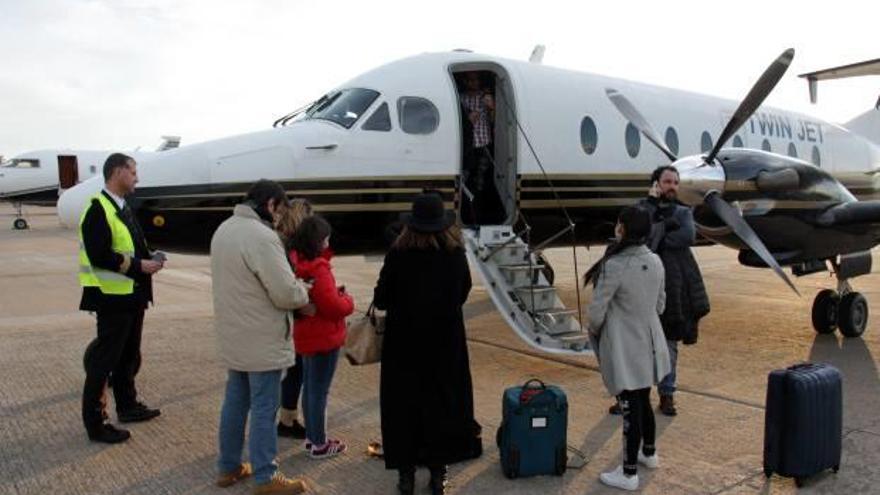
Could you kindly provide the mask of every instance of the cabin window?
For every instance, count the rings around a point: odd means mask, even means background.
[[[398,99],[398,105],[399,123],[402,130],[409,134],[429,134],[435,131],[439,124],[439,113],[435,105],[430,101],[426,99],[418,97],[402,97]]]
[[[732,146],[735,148],[742,148],[744,145],[743,141],[739,135],[735,135],[734,137]]]
[[[596,150],[598,137],[597,133],[597,129],[595,124],[591,117],[587,116],[582,119],[580,130],[580,137],[583,150],[587,155],[591,155]]]
[[[387,102],[383,102],[379,107],[365,122],[362,127],[363,130],[376,131],[391,131],[391,121]]]
[[[327,94],[315,102],[306,112],[306,119],[319,119],[332,121],[346,128],[350,128],[356,122],[379,95],[376,91],[360,88],[351,88]]]
[[[3,167],[12,168],[40,168],[40,159],[13,159],[7,164],[3,165]]]
[[[798,158],[797,150],[795,144],[790,142],[788,146],[788,148],[787,152],[790,157]]]
[[[678,155],[679,151],[679,142],[678,138],[677,133],[674,128],[671,126],[667,128],[665,135],[665,142],[670,151],[675,155]]]
[[[761,149],[764,151],[768,152],[772,152],[772,149],[768,139],[765,138],[762,142]]]
[[[94,175],[96,174],[97,170],[96,166],[95,165],[91,165],[89,168],[91,174]]]
[[[707,153],[712,150],[713,146],[712,138],[708,131],[703,131],[701,138],[701,149],[700,147],[702,153]]]
[[[638,155],[640,148],[640,134],[637,128],[630,123],[628,123],[625,132],[625,141],[627,152],[630,157],[634,158]]]
[[[812,149],[812,163],[818,167],[821,166],[821,157],[820,152],[817,146],[814,145]]]

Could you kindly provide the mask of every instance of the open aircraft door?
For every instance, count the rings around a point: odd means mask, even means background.
[[[59,189],[64,190],[73,187],[79,182],[78,171],[78,165],[77,156],[73,155],[59,155],[58,158],[59,182]]]

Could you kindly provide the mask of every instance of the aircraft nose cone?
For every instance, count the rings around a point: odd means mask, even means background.
[[[680,180],[678,196],[679,200],[690,206],[696,206],[702,204],[706,195],[712,191],[724,192],[726,176],[723,167],[717,164],[713,165],[706,165],[701,157],[687,157],[676,161],[674,165],[678,171]]]
[[[78,228],[80,217],[84,209],[89,198],[101,190],[103,184],[99,179],[101,177],[95,177],[79,184],[63,192],[59,198],[57,205],[57,212],[59,219],[63,225],[69,228]]]

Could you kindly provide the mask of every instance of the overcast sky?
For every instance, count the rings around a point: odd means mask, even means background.
[[[0,155],[9,156],[39,148],[112,149],[155,148],[163,134],[181,135],[185,144],[267,128],[278,117],[366,70],[407,55],[458,48],[526,60],[535,44],[546,44],[544,64],[691,90],[740,100],[763,70],[786,47],[796,48],[794,64],[766,103],[841,123],[872,107],[880,92],[880,76],[820,83],[818,106],[809,105],[806,83],[795,75],[803,72],[880,57],[880,2],[839,0],[831,2],[742,1],[726,2],[700,1],[538,2],[437,0],[433,2],[248,0],[235,2],[183,0],[0,0]]]

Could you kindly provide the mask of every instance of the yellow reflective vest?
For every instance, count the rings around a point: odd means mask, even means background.
[[[103,294],[110,295],[129,295],[134,293],[134,280],[120,272],[108,270],[92,266],[85,249],[83,238],[82,225],[89,208],[86,208],[81,216],[79,226],[79,279],[82,287],[98,287]],[[111,232],[112,241],[111,249],[130,260],[134,255],[135,249],[133,239],[127,227],[117,214],[117,208],[103,193],[99,193],[89,200],[90,206],[93,199],[97,199],[104,213]]]

